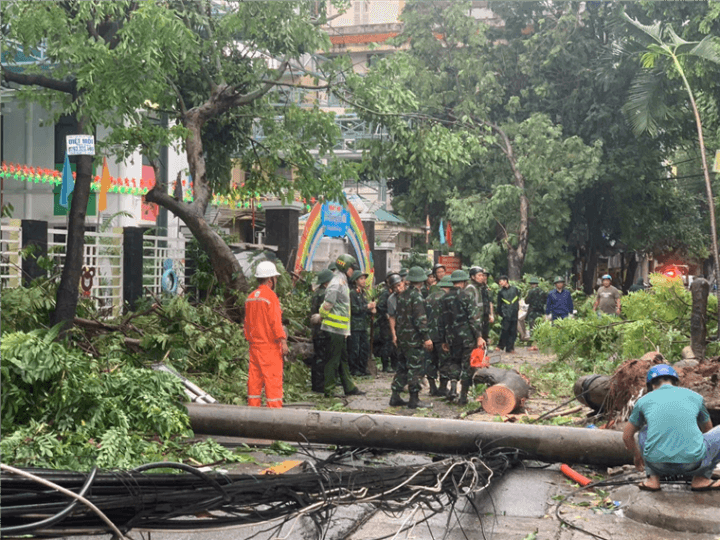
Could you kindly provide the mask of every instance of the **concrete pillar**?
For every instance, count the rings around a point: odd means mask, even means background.
[[[124,302],[128,303],[131,310],[135,310],[135,305],[137,300],[142,297],[143,291],[143,238],[144,228],[138,227],[125,227],[123,231],[123,296]]]
[[[292,269],[296,259],[299,237],[299,215],[304,206],[300,202],[284,203],[277,201],[268,201],[262,205],[265,211],[266,233],[264,243],[278,246],[277,256],[286,269]]]
[[[48,232],[48,223],[44,221],[24,219],[21,221],[22,233],[22,248],[24,249],[30,246],[35,247],[29,256],[23,257],[22,262],[23,282],[26,287],[35,279],[39,277],[45,277],[48,273],[37,264],[37,258],[43,256],[47,256]]]

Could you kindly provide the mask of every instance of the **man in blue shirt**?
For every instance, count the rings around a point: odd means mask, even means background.
[[[574,309],[571,294],[569,291],[564,289],[565,281],[562,277],[557,277],[554,282],[556,289],[550,292],[547,297],[545,314],[551,316],[552,320],[563,319],[572,314]]]
[[[711,478],[714,468],[720,461],[720,428],[714,429],[701,395],[688,389],[677,386],[679,379],[675,370],[670,365],[660,364],[652,367],[647,374],[648,393],[637,401],[623,433],[623,440],[629,451],[633,453],[635,466],[641,471],[645,470],[648,478],[638,486],[645,491],[660,491],[660,476],[692,475],[691,490],[696,491],[720,490],[720,480],[712,482]],[[639,432],[637,445],[633,436]]]

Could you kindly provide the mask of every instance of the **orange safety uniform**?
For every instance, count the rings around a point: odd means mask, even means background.
[[[262,284],[248,296],[245,305],[245,319],[244,332],[249,345],[248,400],[248,406],[261,406],[261,393],[264,385],[267,405],[269,407],[281,408],[283,396],[283,360],[281,343],[286,337],[282,324],[282,312],[278,298],[274,291],[266,284]]]

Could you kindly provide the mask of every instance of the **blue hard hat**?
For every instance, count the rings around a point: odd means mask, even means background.
[[[602,276],[602,280],[603,280],[607,279],[612,281],[612,277],[608,274],[606,274]]]
[[[665,364],[660,364],[652,367],[648,372],[646,381],[649,385],[654,379],[665,376],[673,377],[679,380],[679,376],[673,367],[669,365]]]

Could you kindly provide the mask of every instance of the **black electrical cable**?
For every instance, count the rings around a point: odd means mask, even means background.
[[[188,472],[201,478],[211,485],[221,494],[224,501],[230,503],[232,499],[225,490],[217,481],[198,469],[194,467],[181,463],[160,462],[143,465],[131,470],[134,472],[143,472],[154,469],[168,468],[179,469]]]
[[[63,520],[66,516],[70,514],[79,503],[79,499],[72,499],[66,508],[54,515],[40,521],[26,524],[7,527],[0,527],[0,535],[20,535],[25,534],[39,528],[46,528],[56,524]],[[79,493],[79,496],[84,497],[90,488],[98,472],[98,467],[93,467]]]

